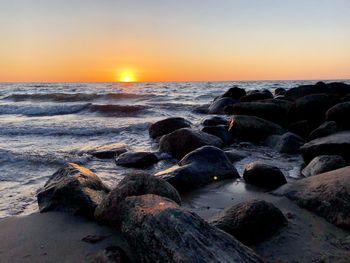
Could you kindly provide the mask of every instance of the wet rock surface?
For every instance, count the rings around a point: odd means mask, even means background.
[[[158,162],[158,158],[157,157],[154,153],[148,152],[126,152],[117,157],[116,162],[117,165],[126,167],[143,168],[151,165]]]
[[[179,117],[171,117],[173,118],[169,118],[153,123],[149,128],[149,134],[151,138],[156,138],[170,133],[178,129],[190,127],[191,123],[183,118]]]
[[[122,232],[137,255],[141,262],[219,262],[262,262],[258,256],[250,249],[239,242],[234,238],[228,234],[209,224],[195,214],[180,208],[174,201],[154,195],[143,195],[145,196],[131,197],[127,198],[123,207],[122,218]]]
[[[311,160],[311,161],[301,172],[303,176],[307,177],[315,175],[334,170],[341,168],[346,166],[346,162],[343,157],[335,155],[320,155],[322,156],[318,156]]]
[[[274,135],[270,136],[265,140],[265,144],[268,146],[273,148],[280,153],[295,154],[300,152],[300,147],[305,143],[304,139],[303,139],[299,136],[290,132],[289,132],[282,135]]]
[[[262,200],[252,200],[237,204],[225,210],[212,218],[209,222],[213,225],[232,235],[246,245],[250,245],[258,243],[268,238],[277,232],[282,227],[287,224],[287,220],[280,210],[272,204]]]
[[[336,122],[334,121],[329,121],[325,122],[317,128],[310,133],[309,138],[311,140],[313,140],[321,137],[325,137],[327,136],[338,132],[338,126]]]

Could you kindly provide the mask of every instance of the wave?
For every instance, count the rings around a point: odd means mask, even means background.
[[[62,115],[82,113],[96,113],[105,116],[121,117],[134,116],[144,112],[148,107],[141,105],[131,105],[97,104],[88,103],[80,104],[62,104],[44,104],[40,105],[16,104],[10,104],[0,105],[0,115],[13,115],[36,116],[49,116]]]
[[[152,94],[147,94],[125,93],[106,93],[102,94],[90,93],[35,93],[18,93],[16,94],[11,94],[1,99],[4,100],[9,100],[18,102],[23,101],[43,101],[66,102],[92,101],[99,100],[110,100],[131,99],[139,99],[152,98],[160,95]]]

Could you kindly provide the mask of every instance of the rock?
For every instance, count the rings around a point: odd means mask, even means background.
[[[97,206],[107,194],[109,190],[102,182],[97,175],[90,170],[77,164],[72,163],[68,163],[53,174],[45,184],[43,188],[39,189],[37,196],[38,203],[40,212],[57,211],[61,211],[71,213],[77,215],[81,215],[89,217],[93,216],[94,211]]]
[[[118,226],[120,225],[120,220],[121,206],[124,201],[126,197],[132,196],[136,196],[148,194],[153,194],[165,197],[170,199],[181,205],[181,200],[177,190],[164,180],[158,177],[145,173],[138,172],[140,173],[133,173],[126,176],[120,181],[116,188],[111,191],[108,195],[100,204],[96,209],[95,214],[95,218],[100,222],[106,223],[111,225]]]
[[[240,115],[236,115],[231,118],[229,126],[229,130],[235,138],[256,142],[266,139],[269,135],[278,134],[283,134],[288,131],[276,124],[266,120],[253,116]]]
[[[119,155],[128,151],[128,147],[126,144],[122,143],[114,143],[110,144],[106,144],[93,148],[92,148],[89,149],[85,152],[92,155],[97,158],[102,159],[110,159],[114,158]]]
[[[183,118],[179,117],[171,117],[173,118],[169,118],[153,123],[149,128],[149,134],[151,138],[156,138],[170,133],[178,129],[190,127],[191,123]]]
[[[234,140],[231,133],[228,130],[228,125],[219,125],[215,126],[209,126],[202,128],[202,131],[209,134],[219,137],[223,142],[225,145],[229,145],[234,142],[232,141]]]
[[[228,97],[234,100],[238,100],[242,97],[246,95],[246,93],[245,89],[239,88],[235,86],[236,87],[233,87],[226,91],[221,97],[221,98]]]
[[[110,246],[97,253],[91,262],[94,263],[129,263],[131,262],[124,251],[119,247],[117,246]]]
[[[322,155],[314,158],[301,172],[303,176],[307,177],[312,176],[341,168],[346,166],[346,162],[343,157],[335,155]]]
[[[339,227],[350,230],[350,166],[335,170],[325,173],[313,176],[290,183],[276,190],[274,194],[281,196],[285,196],[294,201],[300,206],[324,218],[331,223]]]
[[[273,97],[272,93],[268,90],[253,90],[246,93],[248,94],[240,98],[240,102],[250,102],[267,99],[273,98]]]
[[[158,162],[158,158],[157,157],[154,153],[148,152],[126,152],[117,157],[116,162],[117,165],[126,167],[141,168],[146,167]]]
[[[308,120],[300,120],[302,121],[295,122],[290,124],[289,126],[289,130],[294,133],[302,137],[303,138],[308,138],[309,135],[313,128],[312,124],[311,126]]]
[[[316,123],[317,126],[325,120],[325,114],[327,110],[335,104],[337,100],[334,96],[327,94],[311,94],[313,95],[308,95],[300,98],[295,101],[290,110],[289,115],[290,119],[295,121],[304,120],[309,120],[310,123]]]
[[[325,122],[317,128],[310,133],[309,138],[311,140],[317,139],[318,138],[323,137],[336,133],[338,130],[337,123],[333,121],[328,121],[326,122]]]
[[[350,129],[350,123],[349,119],[350,113],[350,102],[345,102],[337,104],[329,109],[326,113],[326,119],[329,121],[334,121],[343,129]]]
[[[268,137],[265,141],[265,145],[275,149],[277,151],[281,153],[294,154],[299,153],[300,149],[300,148],[305,142],[301,137],[297,135],[290,132],[288,132],[282,135],[272,135]]]
[[[205,104],[203,105],[195,106],[192,111],[192,112],[200,114],[208,114],[209,112],[209,108],[210,104]]]
[[[305,144],[301,147],[301,151],[305,161],[308,162],[317,156],[324,155],[339,155],[349,162],[350,160],[350,131],[346,131],[344,132],[340,132],[324,137],[313,140]]]
[[[251,200],[233,206],[225,210],[221,213],[215,216],[208,222],[220,229],[232,235],[241,242],[247,245],[251,245],[256,244],[270,237],[278,231],[282,227],[287,224],[287,220],[280,210],[272,204],[262,200]]]
[[[277,123],[284,124],[287,120],[287,115],[290,107],[286,107],[286,104],[281,104],[269,102],[240,102],[233,105],[226,109],[226,112],[232,115],[242,115],[255,116],[267,120]]]
[[[206,145],[211,145],[219,148],[222,147],[223,143],[221,139],[213,135],[200,131],[194,130],[187,128],[182,128],[162,137],[159,142],[160,151],[166,152],[170,154],[175,158],[180,159],[188,153],[196,149]]]
[[[226,98],[218,98],[218,99],[213,101],[213,102],[209,107],[208,113],[211,114],[225,114],[225,111],[224,111],[226,107],[232,105],[236,103],[236,101],[230,98],[224,97]]]
[[[227,125],[228,123],[228,119],[224,117],[218,116],[211,116],[206,118],[202,121],[202,125],[205,126],[212,126],[223,125]]]
[[[243,175],[244,180],[249,184],[255,185],[270,190],[274,189],[288,182],[280,169],[274,166],[270,165],[258,161],[247,164],[245,168]]]
[[[156,174],[166,180],[171,184],[179,191],[183,192],[197,188],[211,183],[217,181],[235,178],[239,178],[239,174],[226,155],[222,150],[212,146],[204,146],[188,154],[179,162],[179,166],[172,167]]]
[[[278,96],[285,95],[286,91],[284,88],[276,88],[274,91],[275,96]]]
[[[237,150],[233,149],[225,151],[225,153],[228,159],[233,163],[241,160],[247,157],[248,157],[248,155]]]
[[[286,91],[285,96],[293,99],[294,100],[308,95],[320,93],[328,93],[329,91],[328,85],[322,82],[318,82],[317,84],[313,85],[303,85],[293,88],[290,89]]]
[[[140,262],[173,262],[180,263],[210,262],[214,263],[235,262],[262,262],[256,254],[250,249],[239,242],[230,235],[207,223],[197,215],[181,208],[175,203],[168,199],[153,195],[143,195],[145,196],[130,197],[126,199],[123,210],[122,234],[125,236]]]

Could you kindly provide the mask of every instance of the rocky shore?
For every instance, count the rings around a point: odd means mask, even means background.
[[[22,218],[13,218],[0,220],[0,257],[6,262],[231,262],[349,262],[350,256],[350,109],[350,85],[338,82],[328,83],[319,82],[313,85],[305,85],[289,89],[261,90],[246,91],[234,86],[208,104],[195,110],[204,114],[200,129],[186,119],[174,116],[154,123],[149,127],[149,137],[159,147],[157,152],[134,152],[126,145],[119,143],[104,145],[88,151],[94,158],[112,159],[118,166],[136,169],[111,189],[92,171],[76,163],[68,163],[54,173],[37,194],[39,209],[41,213]],[[302,156],[304,164],[297,168],[300,179],[290,178],[276,164],[267,163],[259,159],[246,163],[243,173],[238,172],[235,163],[246,158],[246,154],[232,146],[246,143],[268,147],[281,154]],[[161,171],[154,168],[159,161],[171,160],[177,164]],[[64,229],[72,229],[64,239],[68,243],[60,245]],[[56,246],[65,256],[60,259]],[[47,223],[49,235],[44,231]],[[154,172],[150,173],[148,167],[153,167]]]

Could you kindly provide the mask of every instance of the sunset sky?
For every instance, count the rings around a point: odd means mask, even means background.
[[[117,81],[127,77],[139,81],[251,80],[304,79],[350,79],[350,0],[168,0],[10,0],[0,2],[0,81]]]

